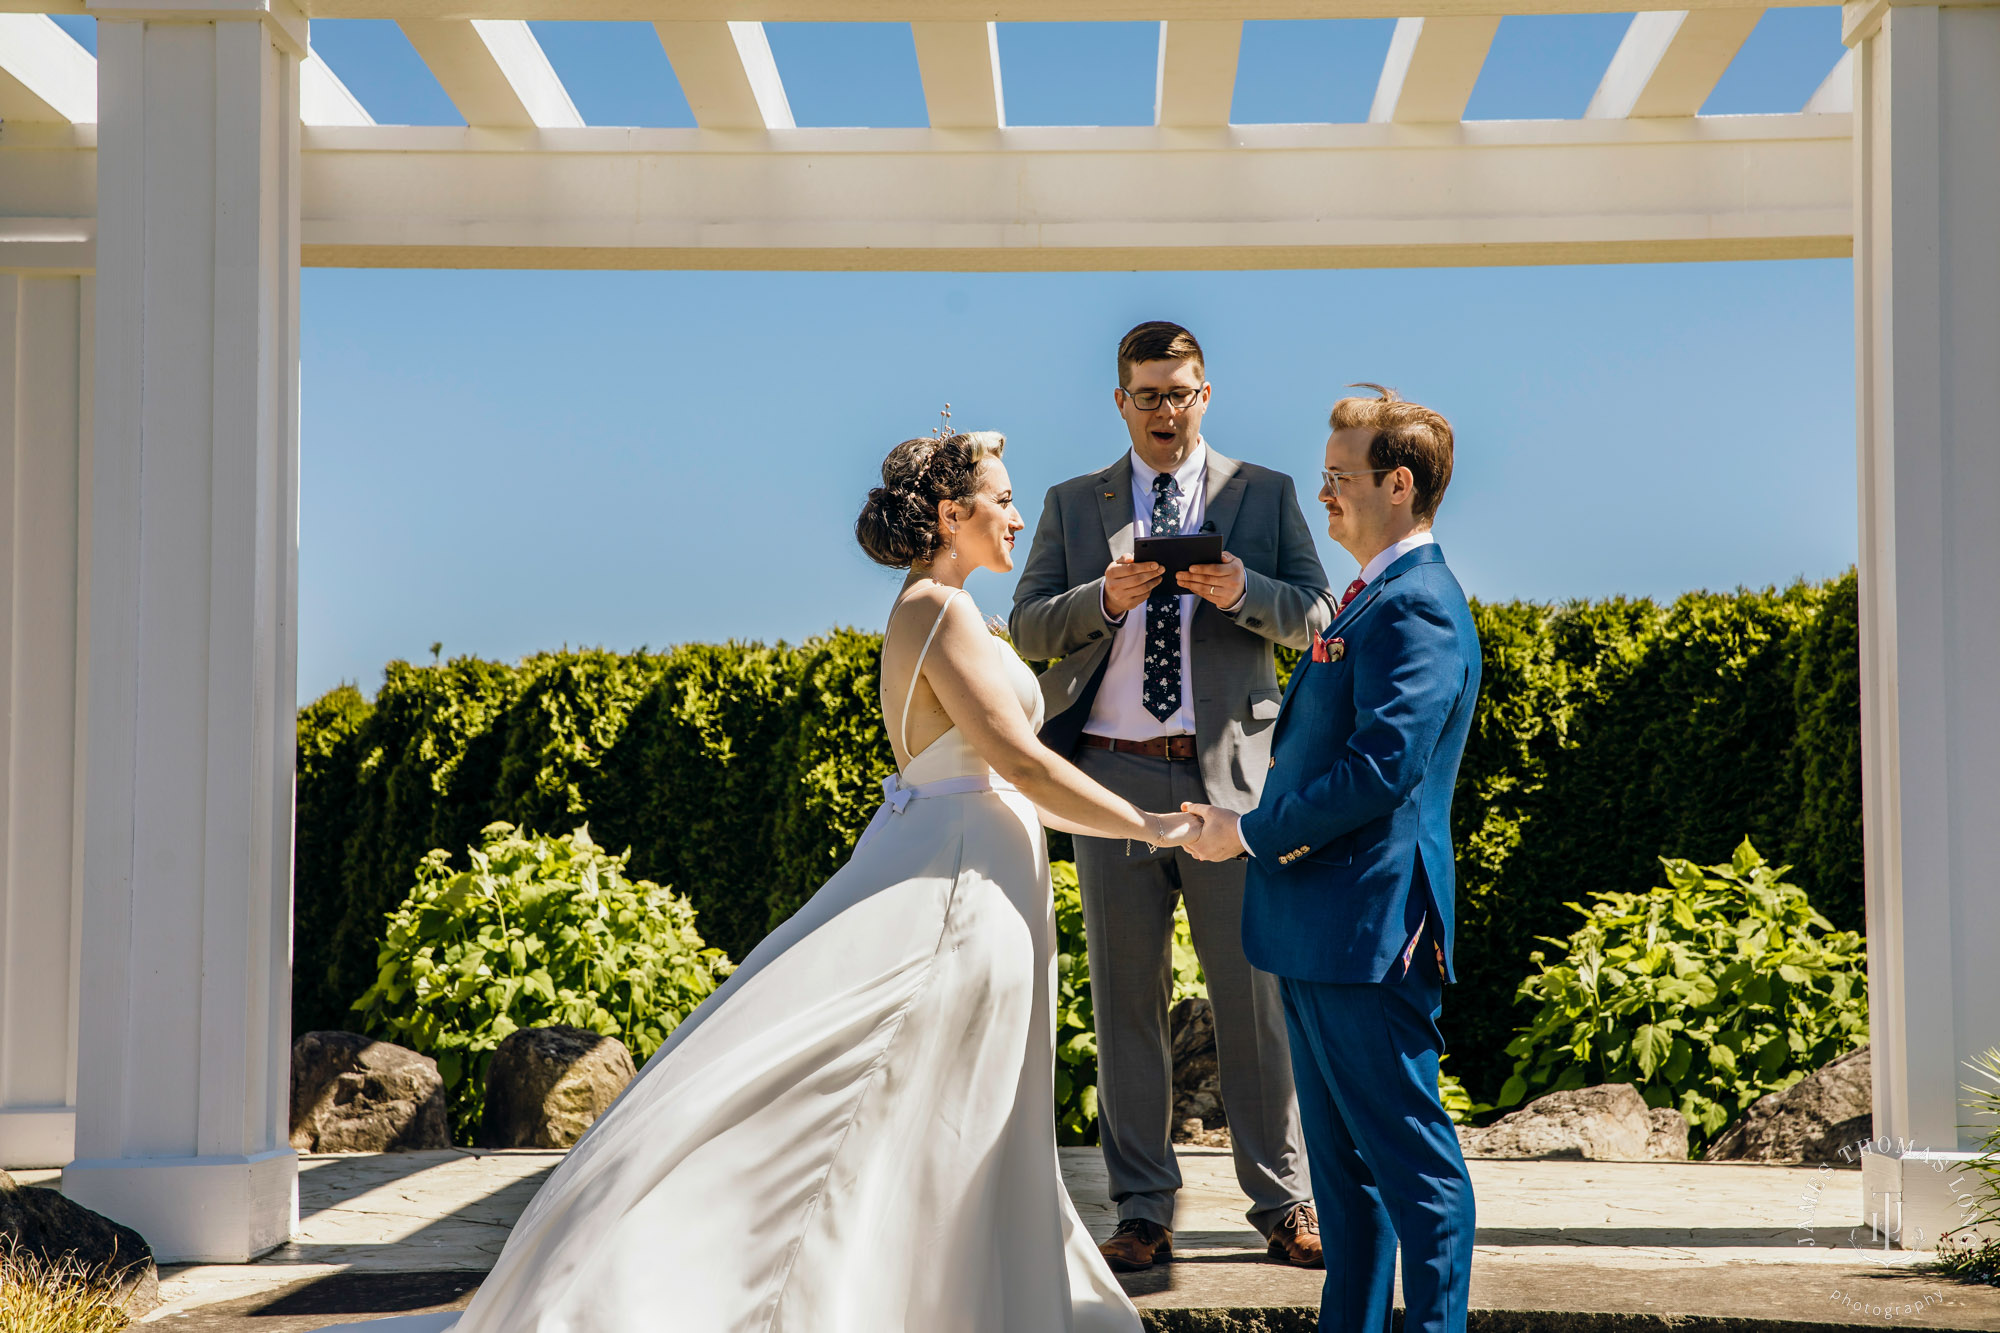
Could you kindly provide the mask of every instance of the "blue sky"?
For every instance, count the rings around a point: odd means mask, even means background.
[[[795,640],[838,624],[877,625],[900,577],[870,564],[851,541],[851,520],[889,445],[930,429],[947,399],[956,424],[1006,431],[1012,475],[1031,526],[1048,485],[1115,459],[1125,438],[1110,402],[1116,338],[1139,319],[1174,318],[1197,331],[1217,390],[1206,434],[1223,452],[1312,477],[1330,403],[1350,380],[1381,380],[1447,413],[1458,431],[1458,469],[1437,532],[1471,594],[1544,600],[1755,585],[1834,574],[1855,559],[1851,264],[1804,262],[1527,269],[1062,275],[310,271],[304,276],[300,694],[304,700],[345,679],[372,690],[387,659],[470,653],[506,658],[567,644],[624,648],[728,637]],[[1150,123],[1157,30],[1148,24],[1002,25],[1000,55],[1010,124]],[[1385,21],[1246,23],[1233,116],[1239,123],[1364,119],[1392,25]],[[905,24],[768,26],[796,119],[803,125],[923,125],[921,85]],[[1587,103],[1629,16],[1506,18],[1467,111],[1471,118],[1575,117]],[[692,125],[662,50],[645,24],[536,23],[536,33],[590,124]],[[1707,105],[1708,115],[1796,111],[1841,55],[1837,9],[1769,10]],[[315,21],[313,45],[381,123],[460,124],[454,109],[391,22]],[[971,586],[986,610],[1005,613],[1012,579],[982,574]],[[1322,539],[1322,557],[1335,584],[1352,576],[1352,562]],[[92,20],[65,20],[87,46]]]

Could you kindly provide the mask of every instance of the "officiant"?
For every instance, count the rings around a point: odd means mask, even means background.
[[[1095,779],[1144,809],[1173,810],[1189,799],[1244,813],[1256,807],[1268,767],[1272,729],[1281,705],[1272,644],[1304,649],[1330,624],[1336,604],[1289,476],[1215,451],[1202,434],[1212,393],[1200,344],[1185,327],[1157,320],[1133,328],[1118,344],[1115,400],[1130,446],[1110,467],[1057,484],[1048,491],[1009,621],[1014,645],[1028,659],[1056,659],[1041,679],[1049,718],[1040,738]],[[1098,1050],[1100,1139],[1120,1226],[1100,1247],[1113,1269],[1136,1272],[1171,1258],[1174,1200],[1182,1182],[1171,1144],[1172,1076],[1169,1024],[1174,906],[1184,902],[1213,1008],[1222,1096],[1240,1185],[1252,1203],[1247,1215],[1279,1261],[1318,1268],[1321,1259],[1277,981],[1246,962],[1241,941],[1244,862],[1199,862],[1181,850],[1077,835],[1076,860],[1086,927]],[[1162,545],[1162,560],[1135,558],[1136,541],[1183,535],[1220,540]],[[1205,559],[1168,575],[1172,549],[1198,549]]]

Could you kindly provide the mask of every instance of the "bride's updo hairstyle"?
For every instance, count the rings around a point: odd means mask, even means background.
[[[889,452],[881,467],[882,484],[871,490],[855,525],[856,538],[866,553],[878,563],[899,569],[930,562],[945,544],[938,517],[939,503],[947,499],[969,507],[977,493],[979,464],[1003,456],[1005,442],[1003,434],[983,431],[905,440]]]

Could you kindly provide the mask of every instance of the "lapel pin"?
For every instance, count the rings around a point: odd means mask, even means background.
[[[1103,498],[1110,499],[1115,499],[1115,492],[1111,491],[1103,492]]]

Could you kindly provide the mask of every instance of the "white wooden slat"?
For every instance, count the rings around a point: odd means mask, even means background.
[[[300,105],[301,123],[308,125],[339,126],[365,126],[377,123],[338,76],[317,53],[313,51],[300,65]]]
[[[714,129],[792,129],[794,121],[761,21],[699,22],[657,21],[654,27],[699,126]]]
[[[1850,113],[1854,109],[1855,60],[1854,49],[1849,48],[1803,107],[1804,112],[1813,114]]]
[[[1004,99],[995,22],[914,22],[910,24],[931,127],[943,129],[996,129],[1005,126]]]
[[[96,62],[89,52],[45,14],[0,14],[0,121],[92,123],[97,120]]]
[[[1460,17],[1398,18],[1368,118],[1372,123],[1454,123],[1461,120],[1484,63],[1500,21],[1499,15]]]
[[[1691,11],[1652,11],[1635,15],[1585,113],[1586,118],[1671,117],[1697,115],[1762,15],[1761,11],[1746,9]]]
[[[1229,124],[1242,35],[1241,21],[1161,21],[1156,86],[1155,123],[1167,127],[1217,127]]]
[[[482,127],[545,128],[577,128],[585,123],[525,21],[492,19],[400,20],[401,28],[468,124]]]

